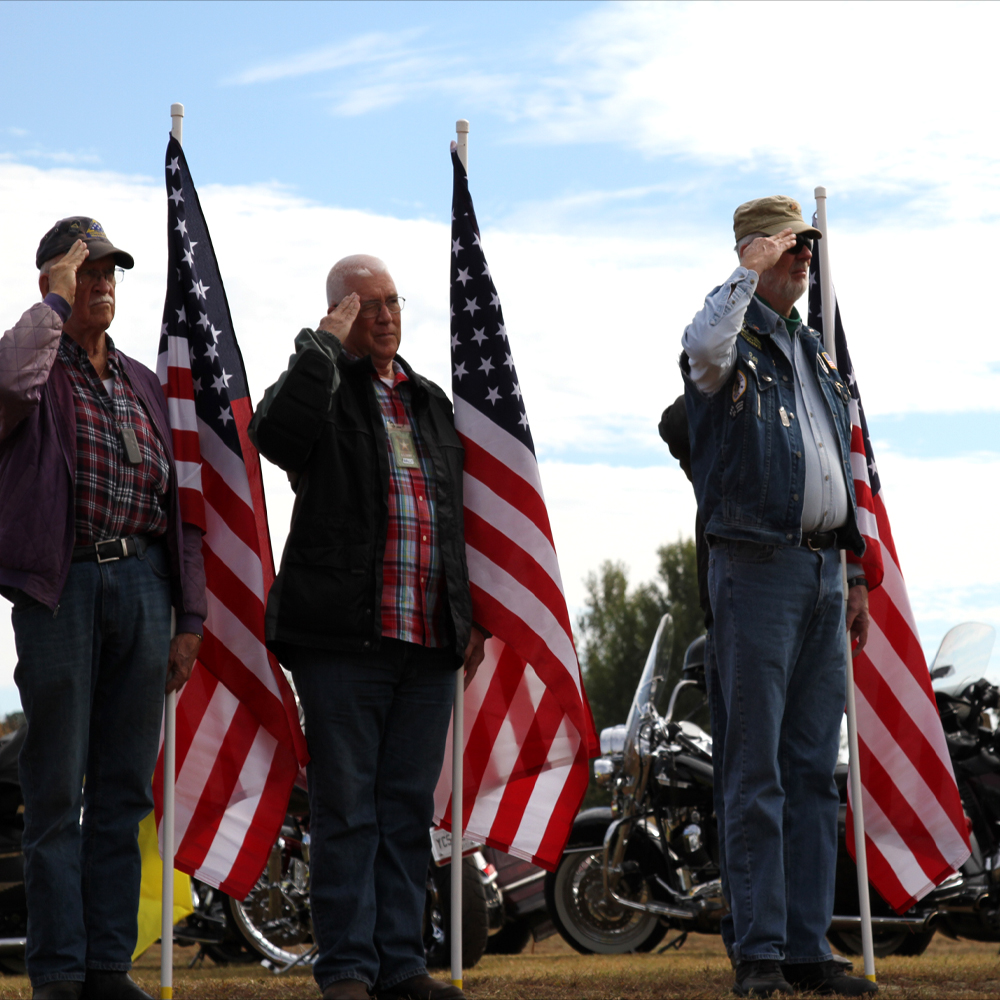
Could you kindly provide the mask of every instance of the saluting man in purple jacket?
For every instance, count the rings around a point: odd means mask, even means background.
[[[157,754],[164,694],[184,685],[195,662],[207,609],[199,528],[182,523],[168,415],[161,387],[152,371],[117,350],[107,331],[115,315],[115,290],[134,258],[113,245],[98,222],[86,216],[60,220],[42,239],[36,255],[42,299],[0,338],[0,592],[13,603],[12,620],[18,659],[15,675],[28,727],[18,766],[25,804],[23,847],[28,910],[27,965],[35,998],[147,997],[128,975],[136,939],[141,866],[137,837],[139,821],[152,809],[151,780]],[[171,607],[176,611],[176,635],[171,640]]]

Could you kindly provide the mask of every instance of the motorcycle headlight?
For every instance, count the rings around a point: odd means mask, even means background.
[[[611,785],[614,779],[615,767],[613,760],[605,758],[597,758],[593,763],[595,781],[602,787],[607,787]]]

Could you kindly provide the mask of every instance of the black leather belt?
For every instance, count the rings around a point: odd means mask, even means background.
[[[105,540],[89,545],[74,548],[72,562],[92,561],[100,564],[115,561],[137,555],[143,555],[151,543],[146,536],[136,535],[127,537]]]
[[[836,531],[831,530],[827,531],[815,531],[807,533],[803,533],[800,545],[814,551],[818,551],[832,547],[836,544]]]

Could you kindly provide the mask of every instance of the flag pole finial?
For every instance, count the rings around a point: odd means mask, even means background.
[[[172,137],[182,144],[183,140],[182,136],[183,130],[184,106],[182,103],[172,103],[170,112],[172,123],[170,133]]]
[[[470,128],[468,120],[460,119],[456,121],[457,144],[457,153],[464,168],[468,174],[468,135]]]
[[[823,186],[817,186],[814,190],[814,197],[817,199],[825,199],[827,195],[826,192],[826,188]]]

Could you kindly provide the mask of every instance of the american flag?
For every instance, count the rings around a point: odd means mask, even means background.
[[[553,870],[557,864],[589,781],[589,758],[599,750],[580,672],[529,425],[499,301],[483,251],[465,172],[453,147],[454,176],[451,253],[451,348],[455,425],[464,445],[464,521],[474,618],[495,635],[486,643],[486,658],[465,695],[464,800],[463,826],[466,836]],[[450,828],[451,742],[435,797],[436,819]]]
[[[169,266],[157,369],[168,403],[184,521],[201,526],[209,611],[197,664],[177,700],[175,867],[242,900],[256,882],[281,827],[293,781],[307,756],[293,694],[280,668],[264,646],[264,608],[274,573],[258,455],[245,433],[252,411],[244,368],[208,229],[180,144],[171,137],[166,154]],[[162,824],[162,749],[154,781],[158,824]]]
[[[847,347],[839,309],[835,303],[836,362],[850,389],[852,426],[851,457],[860,529],[868,547],[860,565],[869,584],[870,632],[865,650],[854,659],[859,748],[869,880],[896,913],[904,912],[957,869],[970,855],[968,832],[946,742],[892,536],[856,376]],[[823,241],[815,241],[810,272],[809,325],[822,332],[822,304],[819,264]],[[848,849],[854,854],[853,819],[847,818]],[[860,561],[849,553],[851,563]]]

